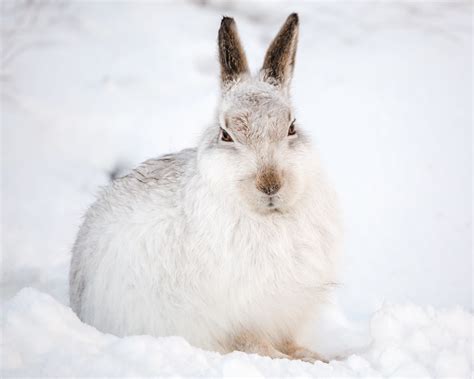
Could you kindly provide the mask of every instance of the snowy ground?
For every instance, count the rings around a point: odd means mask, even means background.
[[[466,2],[248,2],[198,1],[194,2],[82,1],[63,3],[2,1],[1,106],[2,144],[2,376],[188,376],[471,376],[473,363],[472,250],[471,242],[472,118],[472,6]],[[101,333],[79,321],[68,307],[67,280],[70,251],[81,216],[100,185],[106,184],[112,175],[150,157],[194,145],[203,127],[211,121],[218,92],[215,38],[222,14],[235,16],[251,65],[257,70],[267,45],[289,12],[298,10],[301,20],[300,44],[293,88],[298,120],[311,132],[341,197],[346,223],[346,266],[334,306],[302,336],[307,344],[330,356],[343,355],[343,359],[313,365],[235,353],[225,356],[192,348],[181,337],[158,339],[146,336],[119,338]]]

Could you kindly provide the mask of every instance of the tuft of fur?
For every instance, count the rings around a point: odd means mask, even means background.
[[[336,197],[326,178],[309,139],[296,123],[296,135],[289,135],[288,130],[295,117],[287,89],[293,66],[298,23],[296,15],[291,15],[270,47],[264,65],[267,77],[253,78],[247,75],[246,63],[233,20],[224,17],[219,35],[223,89],[215,124],[205,130],[197,148],[148,160],[127,176],[114,180],[101,194],[87,212],[73,248],[70,272],[70,301],[73,309],[83,321],[103,331],[121,336],[140,334],[159,336],[181,335],[197,347],[224,352],[241,350],[279,358],[286,357],[314,361],[318,355],[298,346],[295,339],[306,318],[324,303],[335,280],[339,257],[340,224]],[[231,136],[232,142],[222,138],[223,129]]]

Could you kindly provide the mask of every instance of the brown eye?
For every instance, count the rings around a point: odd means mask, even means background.
[[[233,142],[233,140],[229,134],[223,129],[221,127],[221,140],[227,142]]]
[[[293,121],[290,126],[288,130],[288,136],[291,136],[296,134],[295,125],[294,126],[295,121]]]

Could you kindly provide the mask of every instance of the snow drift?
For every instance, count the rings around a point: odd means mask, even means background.
[[[317,362],[313,365],[301,361],[278,360],[236,352],[226,355],[196,349],[179,337],[154,338],[149,336],[136,336],[121,338],[101,333],[89,326],[82,323],[71,310],[48,295],[31,288],[22,290],[11,300],[4,305],[3,344],[9,348],[3,350],[2,362],[2,377],[21,376],[198,376],[206,377],[229,376],[275,377],[290,376],[378,376],[390,377],[421,376],[441,377],[446,376],[467,377],[471,374],[472,351],[471,330],[474,319],[470,314],[460,309],[442,310],[414,305],[385,305],[372,316],[370,331],[371,343],[362,351],[339,360],[333,360],[328,364]]]

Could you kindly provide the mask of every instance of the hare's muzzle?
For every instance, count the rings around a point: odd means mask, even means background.
[[[256,181],[256,188],[260,191],[269,196],[275,195],[280,189],[282,185],[282,181],[281,176],[275,168],[271,167],[270,168],[266,168],[257,174]]]

